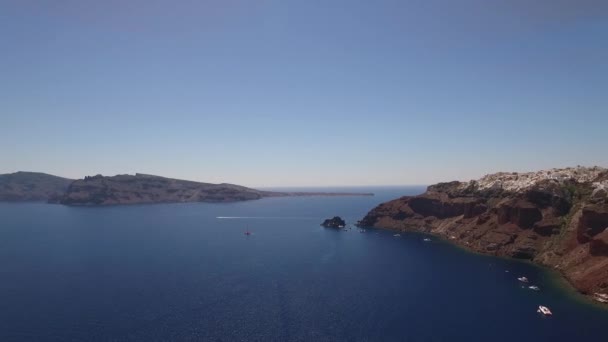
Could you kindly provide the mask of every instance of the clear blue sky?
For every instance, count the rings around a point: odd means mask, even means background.
[[[260,0],[162,1],[146,0],[58,1],[0,0],[0,173],[22,170],[46,172],[69,177],[139,172],[210,182],[229,182],[252,186],[424,184],[457,179],[466,180],[494,171],[520,171],[575,165],[608,165],[608,2],[587,0],[479,1],[313,1]]]

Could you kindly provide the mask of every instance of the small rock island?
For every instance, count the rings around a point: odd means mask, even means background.
[[[330,219],[326,219],[321,225],[324,227],[329,228],[344,228],[346,224],[346,223],[341,217],[337,216],[334,217]]]

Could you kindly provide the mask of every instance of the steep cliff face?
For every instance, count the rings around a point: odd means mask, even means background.
[[[418,196],[400,198],[380,205],[371,211],[360,221],[360,225],[399,230],[421,231],[441,235],[457,243],[479,252],[496,255],[527,259],[560,270],[579,291],[587,294],[608,292],[608,170],[597,167],[590,168],[578,167],[526,173],[501,173],[489,175],[475,181],[442,183],[428,187],[427,192]]]

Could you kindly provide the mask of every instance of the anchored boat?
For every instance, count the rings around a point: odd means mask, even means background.
[[[539,305],[537,312],[541,313],[546,316],[548,316],[552,315],[552,313],[548,307],[541,305]]]

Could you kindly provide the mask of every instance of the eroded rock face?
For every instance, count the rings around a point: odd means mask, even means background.
[[[442,193],[429,193],[428,196],[422,197],[414,197],[410,199],[408,204],[415,213],[424,216],[434,216],[438,218],[446,218],[458,216],[464,214],[467,207],[476,202],[476,199],[461,198],[455,199],[451,199],[446,195]]]
[[[514,224],[521,228],[532,228],[535,223],[542,220],[542,215],[538,206],[522,199],[513,198],[500,203],[497,209],[498,221],[499,224],[513,223]]]
[[[405,231],[422,231],[441,235],[454,242],[483,253],[527,259],[558,269],[581,291],[586,293],[597,289],[603,284],[608,284],[608,193],[608,170],[597,167],[588,168],[579,167],[524,173],[500,173],[486,176],[476,181],[440,183],[430,186],[424,194],[396,199],[382,204],[370,211],[361,221],[362,225]]]
[[[608,207],[598,204],[594,204],[585,206],[582,211],[582,215],[579,221],[579,225],[577,235],[579,242],[587,242],[596,235],[604,231],[608,226]]]
[[[549,236],[553,234],[557,234],[560,232],[561,226],[564,221],[565,220],[557,216],[552,218],[546,218],[542,220],[535,223],[533,227],[533,231],[538,234],[542,236]]]
[[[608,229],[607,229],[593,237],[589,244],[590,250],[590,254],[596,256],[608,256]]]

